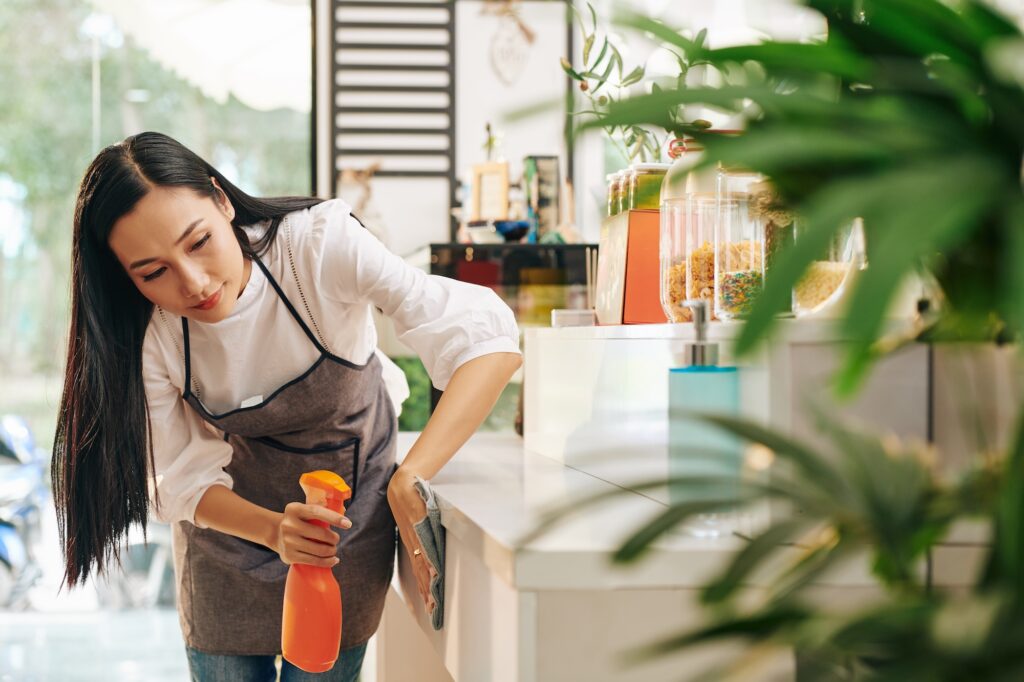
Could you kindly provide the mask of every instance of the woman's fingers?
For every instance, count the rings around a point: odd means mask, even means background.
[[[285,540],[290,541],[301,538],[311,541],[336,546],[340,540],[339,534],[327,528],[303,521],[297,521],[285,522],[282,527],[282,533]]]
[[[429,602],[430,596],[430,565],[428,560],[424,554],[415,555],[415,550],[413,550],[413,562],[418,585],[425,602]]]
[[[337,564],[340,560],[335,556],[323,557],[299,551],[289,553],[282,558],[286,564],[302,564],[316,566],[326,568],[330,568]]]
[[[336,541],[322,541],[305,537],[301,534],[307,529],[290,529],[285,532],[283,542],[282,560],[288,564],[298,563],[329,567],[337,563],[336,550]],[[308,527],[336,537],[333,532],[308,524],[303,524]]]
[[[426,505],[422,498],[412,485],[412,480],[407,476],[402,476],[401,469],[393,476],[388,488],[388,499],[403,543],[409,556],[417,586],[426,607],[431,611],[435,606],[434,601],[430,594],[430,586],[432,575],[431,564],[423,552],[422,546],[414,529],[414,524],[422,521],[426,516]]]
[[[352,527],[352,521],[345,516],[320,505],[313,505],[296,502],[287,505],[285,509],[285,515],[304,521],[318,520],[343,529],[348,529]]]
[[[415,533],[403,528],[401,524],[399,528],[403,543],[410,560],[418,590],[427,609],[432,611],[433,599],[430,593],[431,573],[431,566]]]
[[[287,547],[291,552],[301,552],[312,556],[324,558],[334,557],[336,554],[336,544],[325,543],[309,540],[303,537],[295,537],[286,541]]]

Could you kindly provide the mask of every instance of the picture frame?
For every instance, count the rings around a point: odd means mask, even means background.
[[[470,216],[470,221],[491,220],[503,220],[508,218],[509,202],[509,166],[506,161],[477,164],[472,167],[472,192]]]

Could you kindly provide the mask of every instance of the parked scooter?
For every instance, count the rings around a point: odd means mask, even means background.
[[[120,548],[121,565],[111,565],[105,574],[97,576],[94,583],[100,606],[106,609],[125,609],[163,607],[173,607],[175,603],[175,591],[173,569],[173,556],[171,548],[171,528],[167,524],[151,521],[148,525],[146,538],[137,526],[130,529]]]
[[[33,547],[40,541],[43,510],[50,493],[45,479],[46,463],[44,453],[38,449],[31,431],[23,418],[13,415],[0,416],[0,609],[22,608],[27,605],[27,593],[42,572],[33,555]]]

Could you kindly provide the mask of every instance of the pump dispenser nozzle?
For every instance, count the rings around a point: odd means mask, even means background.
[[[708,305],[706,301],[698,299],[692,299],[684,302],[684,306],[692,310],[693,323],[695,330],[695,341],[685,344],[682,366],[717,366],[719,357],[718,343],[707,342]]]

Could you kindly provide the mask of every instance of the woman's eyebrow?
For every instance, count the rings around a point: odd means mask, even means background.
[[[204,218],[198,218],[190,224],[176,241],[175,245],[179,244],[187,238],[202,221]],[[156,258],[147,258],[135,261],[130,264],[129,269],[136,269],[159,259]]]

